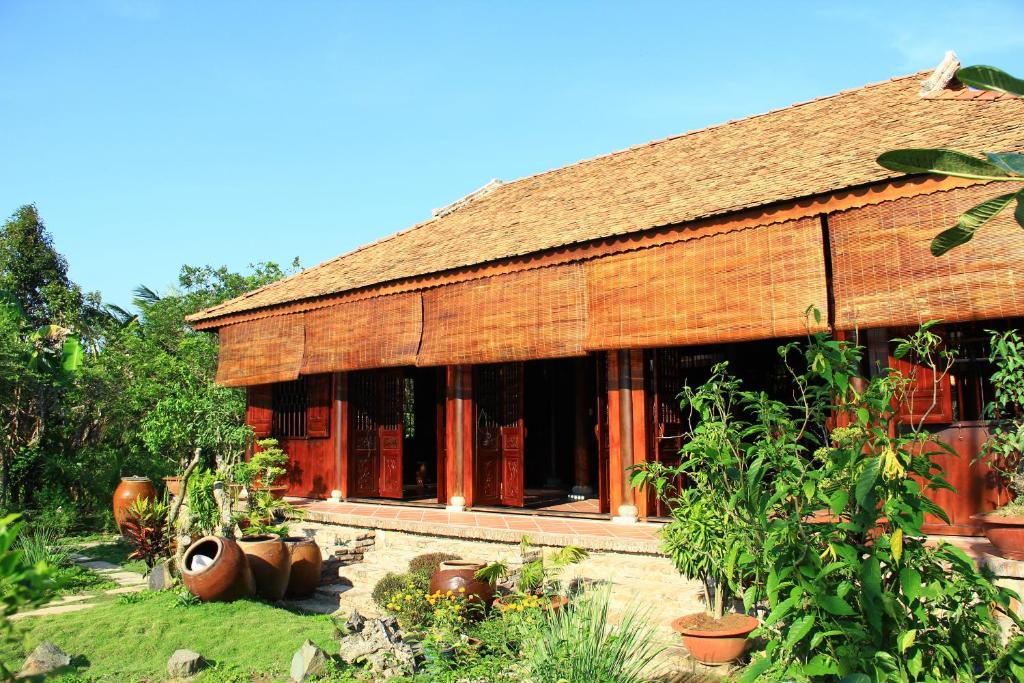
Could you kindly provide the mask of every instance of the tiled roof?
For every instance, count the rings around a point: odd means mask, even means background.
[[[197,321],[494,261],[577,243],[659,227],[876,182],[898,175],[877,166],[875,159],[882,151],[906,147],[952,147],[969,152],[1017,150],[1024,145],[1021,125],[1024,103],[1017,99],[965,90],[955,84],[948,94],[918,95],[922,74],[913,74],[623,150],[510,182],[444,216],[427,221],[190,317]]]

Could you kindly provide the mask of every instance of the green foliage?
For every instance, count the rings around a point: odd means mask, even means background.
[[[203,469],[193,471],[188,481],[187,492],[189,510],[193,527],[199,531],[201,535],[214,533],[220,526],[220,512],[214,494],[214,486],[220,479],[215,472]]]
[[[567,606],[551,614],[536,640],[527,650],[529,654],[530,680],[540,683],[640,683],[648,679],[645,674],[650,665],[663,649],[657,644],[654,629],[647,615],[631,607],[613,626],[608,617],[609,590],[601,589],[580,596]]]
[[[441,552],[429,553],[419,555],[410,560],[408,567],[408,572],[422,574],[429,578],[438,570],[441,563],[448,561],[462,559],[457,555]]]
[[[377,606],[382,609],[386,609],[388,604],[392,603],[393,596],[399,593],[408,583],[408,574],[401,573],[387,572],[375,585],[371,595],[372,599]]]
[[[996,585],[991,574],[978,568],[961,550],[944,543],[929,546],[921,529],[926,513],[945,518],[945,513],[926,496],[929,491],[950,487],[931,458],[949,451],[924,428],[928,410],[906,423],[897,420],[897,408],[923,380],[893,372],[870,378],[860,376],[863,349],[817,333],[803,346],[792,344],[779,348],[791,369],[794,400],[790,405],[744,389],[724,364],[716,367],[708,384],[682,392],[682,405],[693,413],[678,468],[639,467],[634,481],[652,484],[670,504],[700,506],[704,499],[714,501],[702,511],[678,510],[666,531],[666,542],[679,568],[715,577],[719,596],[727,590],[742,596],[745,607],[766,609],[760,629],[752,635],[767,641],[741,680],[901,680],[906,681],[999,680],[996,662],[1010,662],[1000,642],[999,614],[1019,624],[1008,608],[1013,593]],[[897,343],[895,355],[911,359],[939,383],[951,364],[930,324]],[[673,492],[668,482],[687,479],[688,488]],[[721,566],[701,561],[702,552],[712,552]],[[836,436],[836,423],[845,430]]]
[[[389,573],[382,578],[375,587],[372,596],[376,604],[397,617],[404,629],[415,629],[426,626],[431,623],[433,615],[432,608],[426,597],[429,589],[429,578],[419,573],[409,573],[395,574]]]
[[[985,160],[951,149],[904,149],[885,152],[878,157],[877,162],[887,169],[907,173],[926,173],[980,180],[1024,182],[1024,155],[1016,153],[987,153]],[[940,256],[972,239],[977,230],[986,224],[1016,200],[1015,219],[1024,228],[1024,190],[1001,195],[985,201],[963,213],[954,226],[940,233],[932,242],[931,249],[934,256]],[[963,83],[972,87],[1024,97],[1024,82],[996,68],[987,66],[971,66],[958,69],[957,78]]]
[[[1018,515],[1024,514],[1024,460],[1020,457],[1024,449],[1024,341],[1016,329],[1003,332],[991,331],[990,359],[995,369],[991,378],[994,392],[993,400],[987,408],[989,414],[994,420],[990,437],[986,442],[979,457],[1008,484],[1014,499],[1000,508],[995,514]]]
[[[13,514],[0,518],[0,601],[0,630],[6,643],[17,642],[17,635],[13,628],[10,618],[23,609],[41,604],[50,597],[52,590],[51,577],[54,569],[42,562],[28,564],[23,551],[18,548],[17,540],[24,527],[24,523],[18,521],[20,516]],[[13,678],[12,672],[2,663],[8,659],[4,657],[0,659],[0,674],[5,680]]]
[[[505,578],[511,578],[516,591],[523,594],[532,593],[550,595],[561,595],[564,590],[560,577],[566,567],[581,562],[590,556],[585,549],[571,545],[561,548],[553,553],[546,554],[542,549],[534,551],[528,537],[523,536],[520,543],[520,553],[524,561],[517,571],[513,572],[506,562],[498,561],[485,566],[476,573],[476,578],[494,584]]]

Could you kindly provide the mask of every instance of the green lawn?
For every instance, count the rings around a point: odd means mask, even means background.
[[[99,560],[121,565],[124,570],[143,574],[147,573],[148,569],[142,560],[127,560],[132,551],[131,547],[116,537],[108,535],[93,540],[100,540],[105,541],[97,545],[83,546],[81,541],[77,539],[69,539],[69,547],[75,552],[89,557],[94,560]]]
[[[245,681],[286,681],[292,655],[307,637],[331,654],[336,654],[335,625],[329,617],[300,615],[259,602],[241,601],[229,604],[198,604],[182,607],[176,594],[143,592],[126,598],[107,598],[95,608],[58,616],[28,618],[16,623],[17,634],[24,637],[22,644],[0,644],[0,656],[9,667],[17,670],[28,652],[45,639],[51,640],[75,658],[78,665],[77,673],[56,679],[65,683],[91,681],[145,682],[166,680],[166,660],[177,648],[193,649],[217,666],[194,679],[201,683]]]

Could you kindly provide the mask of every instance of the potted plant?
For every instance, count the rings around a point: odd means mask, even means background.
[[[246,489],[251,497],[254,492],[267,492],[276,500],[282,499],[287,491],[287,485],[277,483],[287,474],[286,466],[288,462],[288,454],[280,448],[276,439],[268,438],[256,441],[257,449],[247,461],[240,462],[235,465],[234,472],[235,483]]]
[[[1020,457],[1024,446],[1024,341],[1016,329],[1003,332],[992,332],[989,358],[996,370],[991,377],[994,399],[986,409],[994,420],[992,431],[979,456],[1001,479],[1010,492],[1009,500],[993,512],[974,515],[973,519],[983,522],[986,536],[1001,556],[1016,560],[1024,560],[1024,460]]]
[[[517,571],[511,571],[507,563],[502,561],[496,562],[486,566],[476,572],[476,578],[494,585],[499,581],[505,579],[512,579],[512,593],[517,597],[529,595],[549,598],[553,609],[557,609],[567,604],[568,600],[560,576],[566,567],[581,562],[589,557],[589,553],[584,549],[577,546],[570,545],[546,555],[543,549],[533,550],[528,537],[524,536],[520,544],[520,552],[523,562]],[[495,601],[496,607],[501,605],[502,597]]]

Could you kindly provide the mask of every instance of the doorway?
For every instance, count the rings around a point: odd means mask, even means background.
[[[350,499],[373,498],[400,500],[406,503],[437,504],[439,500],[439,477],[443,476],[444,441],[443,376],[437,368],[397,368],[353,372],[349,374],[347,396],[349,410],[348,467]]]

